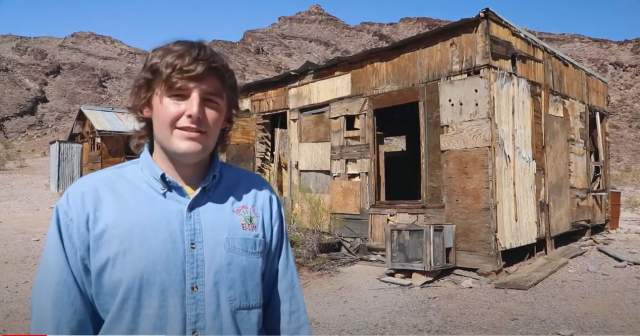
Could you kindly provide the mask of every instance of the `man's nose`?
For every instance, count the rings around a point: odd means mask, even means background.
[[[192,94],[187,105],[187,109],[186,113],[193,117],[199,117],[204,110],[204,102],[202,98],[199,94],[195,93],[193,94]]]

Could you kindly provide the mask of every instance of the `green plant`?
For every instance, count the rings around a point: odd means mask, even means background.
[[[325,195],[316,194],[303,185],[297,184],[291,185],[289,191],[290,204],[287,206],[283,196],[278,190],[278,170],[273,169],[273,164],[269,162],[262,162],[261,174],[271,185],[285,205],[285,218],[287,225],[287,229],[296,262],[298,265],[313,269],[326,264],[330,259],[320,257],[320,246],[328,235],[331,221],[331,212],[327,201]]]

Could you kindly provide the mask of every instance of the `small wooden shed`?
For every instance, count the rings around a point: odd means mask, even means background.
[[[82,176],[138,157],[130,147],[130,136],[138,124],[133,115],[126,110],[112,107],[84,105],[80,107],[67,140],[82,144]]]
[[[455,224],[455,266],[491,270],[501,269],[504,252],[546,239],[548,251],[554,248],[554,237],[584,226],[605,224],[609,217],[609,124],[607,116],[608,87],[605,79],[487,8],[474,17],[461,20],[380,48],[367,50],[352,56],[336,58],[321,65],[307,63],[297,70],[243,85],[241,89],[241,111],[226,157],[226,161],[260,173],[267,169],[277,169],[282,179],[276,189],[287,198],[295,185],[302,185],[325,198],[332,211],[332,231],[344,236],[366,238],[370,243],[384,245],[388,226],[399,224],[428,225]]]

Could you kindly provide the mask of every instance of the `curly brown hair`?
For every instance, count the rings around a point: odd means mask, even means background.
[[[178,40],[153,49],[149,54],[141,70],[134,80],[130,93],[127,109],[133,114],[142,126],[133,133],[131,144],[133,151],[140,152],[146,142],[153,143],[153,132],[152,121],[142,115],[142,108],[150,106],[153,95],[159,90],[174,88],[180,83],[186,81],[197,81],[213,76],[219,80],[223,88],[227,102],[227,110],[225,116],[228,126],[220,131],[216,147],[219,152],[225,152],[229,142],[229,131],[233,125],[233,116],[239,109],[238,86],[235,74],[224,58],[204,41],[198,41]]]

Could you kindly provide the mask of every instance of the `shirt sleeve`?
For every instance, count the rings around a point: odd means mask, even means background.
[[[88,251],[88,237],[87,230],[74,225],[72,218],[65,209],[65,204],[63,198],[54,208],[43,252],[33,285],[30,310],[31,314],[30,334],[51,335],[91,335],[98,334],[102,322],[93,305],[90,298],[90,272],[87,260],[83,256],[83,251]]]
[[[311,335],[310,324],[299,279],[286,228],[282,206],[279,200],[275,200],[276,210],[273,216],[273,233],[264,279],[265,302],[263,316],[264,329],[267,335]]]

